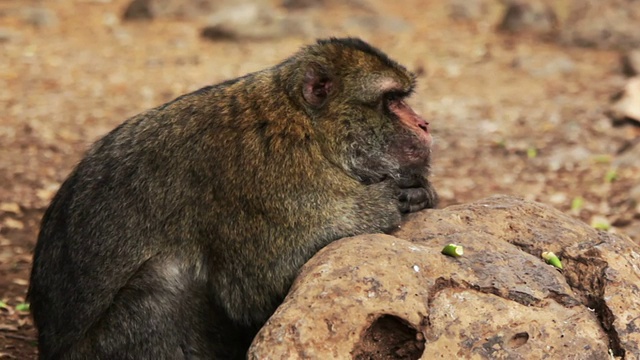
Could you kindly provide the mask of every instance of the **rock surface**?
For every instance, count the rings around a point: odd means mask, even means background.
[[[369,235],[343,239],[326,247],[306,264],[284,302],[256,337],[249,353],[249,359],[326,359],[351,357],[357,359],[507,358],[512,359],[608,359],[610,348],[613,355],[627,359],[640,359],[640,247],[626,237],[596,231],[585,224],[546,206],[506,196],[495,196],[474,203],[413,214],[394,235]],[[539,258],[542,251],[554,251],[562,260],[565,270],[559,271]],[[452,258],[439,253],[447,243],[456,243],[465,247],[464,257]]]

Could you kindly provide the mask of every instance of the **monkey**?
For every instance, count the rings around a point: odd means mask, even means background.
[[[398,227],[404,214],[438,206],[438,196],[430,180],[432,137],[428,123],[405,102],[415,89],[416,76],[378,49],[357,38],[329,38],[307,45],[275,66],[182,95],[172,101],[129,118],[93,144],[61,186],[43,215],[34,253],[28,296],[38,336],[40,359],[244,359],[254,336],[284,299],[301,266],[323,247],[337,239],[360,234],[390,232]]]

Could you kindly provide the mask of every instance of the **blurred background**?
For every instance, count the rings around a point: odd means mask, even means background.
[[[36,357],[35,336],[25,301],[31,257],[36,238],[39,220],[56,190],[92,142],[132,115],[204,86],[272,66],[316,38],[349,35],[363,38],[418,74],[418,90],[411,100],[413,107],[429,121],[435,138],[433,181],[442,198],[442,206],[472,201],[497,193],[510,194],[549,204],[602,230],[627,234],[640,243],[640,28],[640,2],[623,0],[409,0],[394,2],[378,0],[65,0],[0,0],[0,359],[31,359]]]

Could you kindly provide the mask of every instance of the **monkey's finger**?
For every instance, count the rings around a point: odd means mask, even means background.
[[[405,189],[406,188],[410,188],[423,187],[424,183],[424,179],[418,176],[411,176],[407,177],[403,177],[397,180],[397,183],[398,187]]]
[[[436,208],[439,202],[439,197],[437,193],[433,187],[430,185],[427,189],[427,207],[430,208]]]
[[[428,193],[426,189],[422,188],[408,188],[406,189],[401,189],[398,198],[402,202],[407,202],[411,204],[421,203],[428,199]]]
[[[410,213],[422,210],[428,207],[429,203],[428,201],[426,201],[416,204],[409,204],[409,210],[408,212]]]
[[[422,210],[426,208],[432,208],[432,207],[429,200],[424,201],[419,203],[416,203],[400,202],[399,207],[399,211],[404,214],[409,213],[410,213]]]
[[[410,212],[410,204],[407,202],[400,202],[398,208],[401,214],[405,214]]]

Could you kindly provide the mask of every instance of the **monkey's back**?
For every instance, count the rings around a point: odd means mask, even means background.
[[[50,344],[70,344],[87,332],[106,311],[119,292],[146,262],[157,258],[177,259],[186,278],[210,293],[213,302],[238,317],[234,320],[248,325],[267,316],[281,296],[271,296],[268,302],[243,296],[250,288],[259,286],[270,263],[287,256],[270,243],[290,241],[291,235],[308,236],[308,231],[324,222],[321,204],[329,203],[305,184],[322,177],[322,171],[309,164],[309,159],[322,156],[313,139],[314,134],[305,117],[289,113],[274,113],[269,94],[264,92],[265,82],[273,81],[258,74],[199,90],[129,119],[96,143],[61,187],[44,216],[36,248],[29,292],[33,315],[40,334],[40,347],[45,352],[54,353],[62,349],[50,348]],[[286,290],[288,278],[273,282],[264,292],[278,295]],[[229,286],[238,290],[227,295],[233,301],[221,301],[215,289]],[[249,264],[243,260],[257,258],[260,253],[266,263]],[[246,315],[246,306],[254,306],[254,314]],[[302,265],[297,261],[286,265],[294,269]],[[240,284],[240,276],[256,280]],[[290,122],[277,121],[284,116],[291,118]],[[291,182],[291,177],[299,180],[299,186]],[[252,82],[258,82],[254,94]]]

